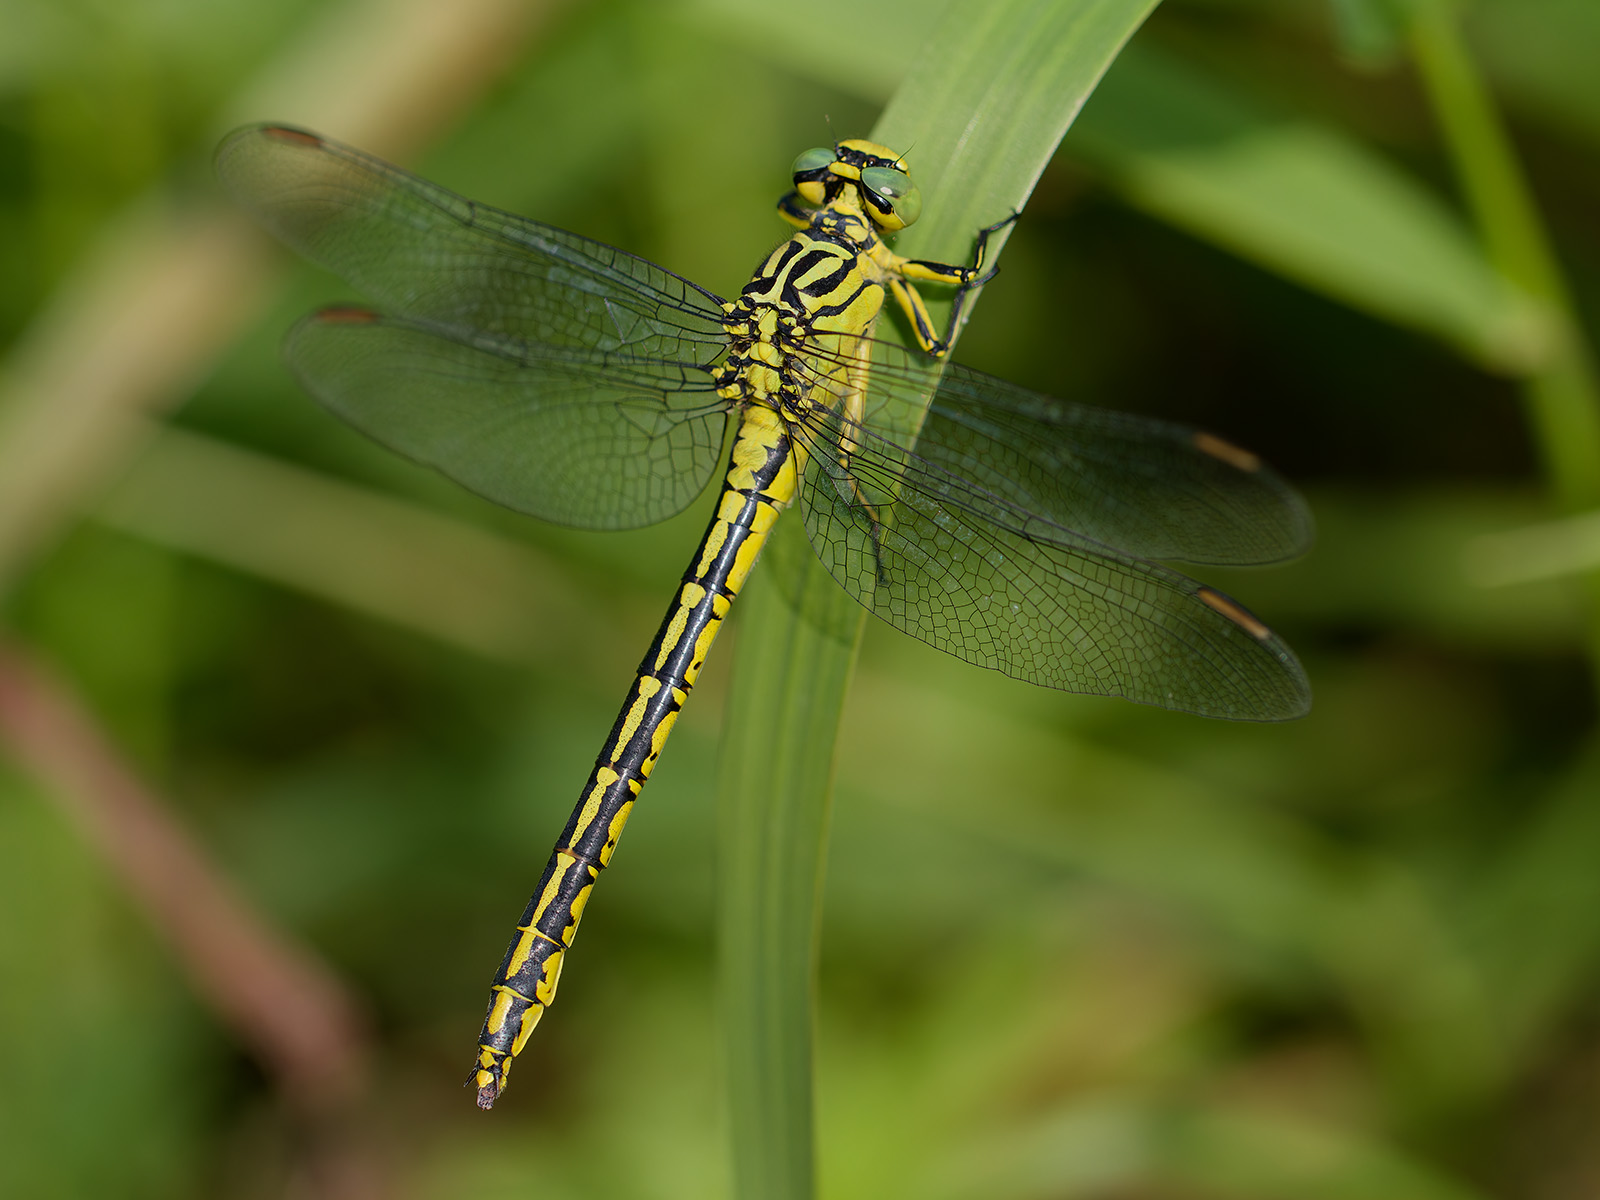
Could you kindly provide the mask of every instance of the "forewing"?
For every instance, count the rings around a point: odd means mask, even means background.
[[[255,126],[235,131],[220,145],[215,162],[220,179],[237,203],[289,246],[344,278],[381,307],[396,314],[559,347],[614,351],[705,365],[725,346],[718,297],[643,259],[592,240],[468,200],[359,151],[306,132],[275,126]]]
[[[865,343],[862,351],[872,353],[867,411],[871,424],[912,442],[917,458],[929,469],[940,468],[1000,502],[1136,557],[1221,565],[1265,564],[1294,557],[1310,545],[1312,526],[1309,511],[1295,492],[1252,454],[1214,436],[1183,425],[1058,400],[957,365],[947,366],[936,384],[929,368],[893,345]],[[930,387],[935,389],[925,416],[918,415]]]
[[[836,580],[872,612],[901,630],[970,663],[1061,690],[1105,695],[1214,717],[1273,721],[1301,715],[1309,706],[1309,686],[1289,648],[1234,601],[1188,578],[1027,512],[951,473],[943,463],[904,452],[853,429],[860,444],[844,465],[837,452],[843,432],[836,419],[818,415],[796,428],[807,452],[803,498],[804,521],[814,550]]]
[[[468,330],[380,316],[366,309],[333,309],[304,318],[285,339],[285,358],[305,389],[336,414],[383,445],[438,470],[491,501],[558,523],[590,529],[621,529],[654,523],[681,510],[704,489],[720,457],[728,411],[703,372],[649,359],[513,342]]]

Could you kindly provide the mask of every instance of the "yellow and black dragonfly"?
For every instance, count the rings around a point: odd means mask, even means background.
[[[382,308],[335,307],[307,316],[287,335],[284,356],[306,391],[365,434],[496,502],[553,522],[589,529],[624,529],[662,521],[703,492],[733,441],[715,513],[498,969],[470,1083],[489,1108],[553,993],[583,910],[719,629],[779,513],[795,501],[815,552],[844,590],[886,622],[967,662],[1051,688],[1112,696],[1218,718],[1279,721],[1307,711],[1310,688],[1292,652],[1238,602],[1159,563],[1264,564],[1296,556],[1310,541],[1310,519],[1300,499],[1251,453],[1188,427],[1066,403],[957,366],[927,370],[949,350],[916,291],[917,282],[954,286],[957,310],[984,281],[987,240],[1014,217],[978,232],[972,266],[901,258],[883,239],[916,219],[922,202],[902,156],[857,139],[801,154],[779,213],[796,228],[731,302],[624,250],[472,202],[365,154],[302,130],[262,125],[234,132],[218,148],[217,171],[234,198],[286,244],[340,275]],[[925,359],[870,337],[886,297],[906,314]]]

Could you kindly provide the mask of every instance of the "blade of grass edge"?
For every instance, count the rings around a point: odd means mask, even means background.
[[[811,555],[799,520],[790,517],[780,528],[746,600],[724,735],[719,784],[718,876],[719,1004],[735,1196],[767,1200],[808,1200],[815,1192],[812,1080],[813,993],[835,739],[865,616]],[[1021,208],[1089,92],[1158,0],[963,0],[946,13],[873,132],[874,139],[910,152],[929,215],[899,241],[899,252],[960,262],[971,254],[975,230]]]
[[[1552,353],[1521,381],[1530,421],[1550,482],[1563,508],[1574,514],[1600,505],[1600,389],[1590,351],[1528,183],[1506,129],[1462,35],[1455,6],[1443,0],[1418,0],[1409,10],[1408,40],[1419,78],[1433,108],[1491,263],[1508,279],[1550,310],[1563,334]],[[1587,648],[1592,672],[1600,673],[1600,574],[1590,572],[1583,580],[1589,609]]]

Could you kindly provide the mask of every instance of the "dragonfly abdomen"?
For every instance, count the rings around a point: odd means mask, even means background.
[[[796,474],[787,424],[774,410],[752,404],[743,415],[717,508],[676,596],[637,672],[635,681],[526,908],[492,986],[493,997],[479,1040],[479,1053],[471,1082],[477,1087],[479,1105],[488,1109],[504,1088],[510,1066],[555,995],[564,954],[570,948],[593,885],[609,862],[632,808],[656,762],[721,625],[780,512],[795,496]]]

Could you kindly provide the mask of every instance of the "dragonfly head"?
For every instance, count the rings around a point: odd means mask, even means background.
[[[793,169],[794,184],[802,200],[817,208],[836,200],[848,187],[858,196],[861,207],[881,230],[892,233],[913,223],[921,213],[921,197],[903,158],[887,147],[859,139],[849,139],[829,148],[815,148],[804,152],[796,159]]]

